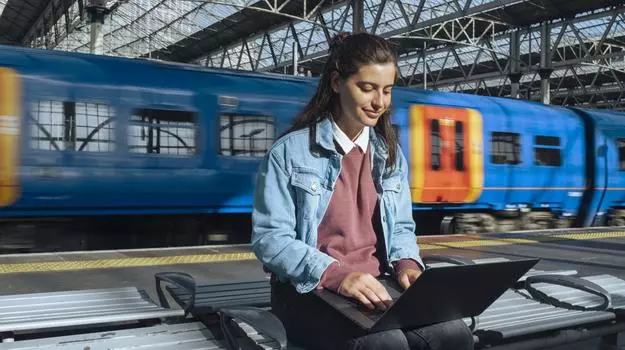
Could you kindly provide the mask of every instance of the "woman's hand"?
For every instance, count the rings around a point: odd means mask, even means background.
[[[398,281],[399,284],[405,289],[406,289],[413,283],[414,283],[421,274],[422,273],[420,270],[412,269],[405,269],[400,272],[397,277]]]
[[[342,295],[354,298],[369,309],[377,307],[382,310],[386,310],[392,303],[392,299],[382,284],[374,277],[371,274],[358,272],[350,272],[344,279],[338,291]]]

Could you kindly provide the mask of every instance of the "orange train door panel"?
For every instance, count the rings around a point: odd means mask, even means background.
[[[19,151],[18,147],[19,141],[21,94],[21,87],[19,74],[14,70],[6,68],[0,68],[0,207],[8,206],[14,203],[17,199],[19,195],[19,181],[18,177],[19,169]]]
[[[422,203],[467,203],[474,202],[480,195],[483,188],[482,118],[478,111],[471,109],[421,105],[413,105],[410,110],[410,142],[411,192],[413,202]]]

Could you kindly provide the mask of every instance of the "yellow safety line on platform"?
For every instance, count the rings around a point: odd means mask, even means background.
[[[422,250],[440,249],[443,247],[439,246],[438,246],[434,244],[429,244],[419,243],[419,248]]]
[[[0,274],[5,274],[31,272],[46,272],[97,269],[139,267],[165,265],[173,265],[206,263],[251,260],[257,259],[252,251],[233,252],[169,256],[90,260],[56,261],[6,264],[0,264]],[[444,242],[418,243],[421,250],[430,250],[454,248],[463,248],[510,245],[515,244],[533,244],[554,242],[564,240],[589,240],[625,237],[625,231],[618,231],[614,232],[587,232],[553,235],[535,235],[530,238],[521,238],[482,239],[459,240]]]
[[[234,252],[232,253],[223,253],[196,255],[188,255],[170,256],[112,259],[96,260],[56,261],[50,262],[30,263],[0,264],[0,274],[31,272],[42,272],[63,271],[93,269],[120,268],[165,265],[191,264],[249,260],[257,259],[253,252]]]
[[[555,239],[562,239],[583,240],[601,239],[610,238],[614,238],[625,237],[625,231],[617,231],[615,232],[587,232],[581,233],[567,234],[552,236]]]
[[[512,238],[490,239],[481,239],[458,241],[428,243],[426,248],[420,245],[422,250],[434,249],[457,248],[464,248],[486,246],[495,246],[515,244],[531,244],[546,243],[567,240],[589,240],[625,237],[625,231],[616,231],[614,232],[584,232],[568,234],[552,235],[538,235],[531,237],[531,239]]]
[[[434,243],[432,245],[440,246],[437,248],[441,250],[441,247],[450,248],[465,248],[469,247],[490,246],[495,246],[517,244],[525,244],[540,243],[534,240],[524,239],[503,238],[498,240],[475,240],[457,241]]]

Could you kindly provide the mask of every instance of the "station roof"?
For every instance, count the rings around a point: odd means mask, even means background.
[[[512,69],[521,73],[522,92],[535,99],[540,86],[541,58],[541,28],[548,33],[547,46],[553,102],[568,104],[599,104],[622,99],[625,79],[625,5],[619,0],[362,0],[364,29],[386,37],[399,44],[401,55],[400,64],[403,85],[422,87],[427,80],[427,87],[443,90],[506,96],[510,91],[508,74]],[[236,0],[107,0],[107,7],[113,9],[104,20],[104,54],[153,58],[235,69],[292,73],[294,42],[299,54],[299,65],[317,75],[327,54],[329,37],[340,31],[352,31],[353,0],[284,0],[274,1]],[[86,21],[83,0],[9,0],[0,18],[0,30],[10,42],[31,46],[89,52],[90,28]],[[515,31],[518,36],[518,58],[513,59],[512,44]]]
[[[35,23],[43,12],[49,1],[47,0],[0,0],[0,41],[3,43],[13,44],[21,42],[24,37],[29,30]]]

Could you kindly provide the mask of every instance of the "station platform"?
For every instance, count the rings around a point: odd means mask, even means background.
[[[198,280],[220,283],[254,280],[267,276],[249,245],[223,245],[179,248],[30,254],[0,256],[0,277],[4,283],[0,284],[0,295],[24,293],[51,292],[102,288],[135,287],[145,290],[153,300],[158,300],[154,279],[156,273],[173,271],[188,273]],[[528,258],[541,258],[540,262],[534,268],[542,270],[577,270],[580,275],[609,274],[625,280],[625,228],[611,228],[571,229],[474,235],[427,236],[416,237],[423,256],[430,255],[449,255],[475,259],[502,257],[511,259]],[[580,345],[554,348],[552,349],[579,349],[594,348],[593,341],[587,341]],[[618,349],[625,349],[625,335],[620,335]]]
[[[0,284],[0,294],[24,293],[127,286],[135,286],[144,289],[155,298],[154,273],[169,271],[187,272],[199,279],[218,283],[262,278],[265,274],[249,245],[240,245],[206,246],[179,248],[28,254],[0,256],[0,277],[4,283]],[[517,258],[541,258],[536,269],[575,269],[584,274],[603,273],[625,278],[625,228],[603,228],[576,230],[558,230],[471,235],[423,236],[417,238],[422,255],[455,255],[473,259],[494,257]]]

